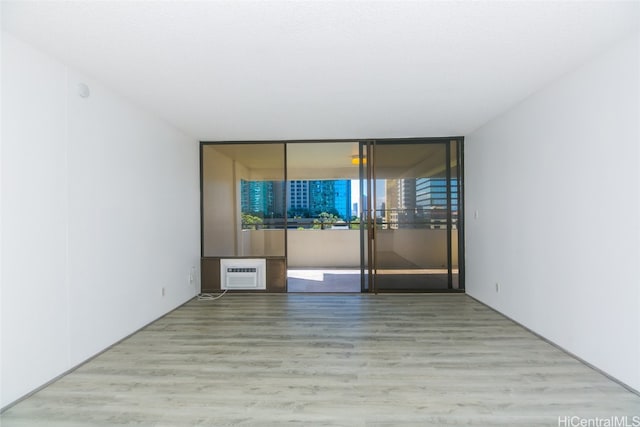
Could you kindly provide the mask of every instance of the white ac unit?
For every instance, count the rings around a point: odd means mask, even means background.
[[[246,259],[240,258],[238,259],[221,259],[220,263],[221,281],[221,289],[226,290],[266,290],[266,259]]]

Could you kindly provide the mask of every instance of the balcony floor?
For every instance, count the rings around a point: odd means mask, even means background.
[[[287,280],[288,292],[337,293],[345,292],[348,293],[357,293],[361,292],[360,269],[289,269],[287,273]]]
[[[287,287],[289,293],[361,293],[360,269],[332,269],[326,268],[292,269],[287,271]],[[418,291],[422,290],[437,291],[444,291],[448,290],[446,269],[405,269],[397,268],[395,269],[379,269],[377,282],[379,291]],[[454,269],[454,282],[457,283],[458,270]]]

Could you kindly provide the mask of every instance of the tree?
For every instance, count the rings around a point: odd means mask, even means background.
[[[263,223],[263,219],[257,216],[252,215],[248,213],[242,213],[241,216],[242,229],[256,229],[258,225]]]
[[[314,224],[313,229],[321,229],[329,228],[333,224],[338,221],[343,219],[332,213],[325,212],[321,212],[318,216],[319,217],[314,219]]]

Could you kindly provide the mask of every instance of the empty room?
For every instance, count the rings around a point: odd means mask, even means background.
[[[382,426],[467,425],[490,426],[640,426],[640,3],[636,1],[52,1],[1,1],[0,278],[0,424],[4,426]]]

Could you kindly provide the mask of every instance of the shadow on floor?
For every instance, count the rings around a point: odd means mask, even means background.
[[[330,270],[316,269],[289,269],[287,275],[288,280],[287,284],[288,292],[311,292],[322,293],[324,292],[337,293],[343,292],[348,293],[361,292],[360,270],[352,269],[338,270],[334,269]]]

